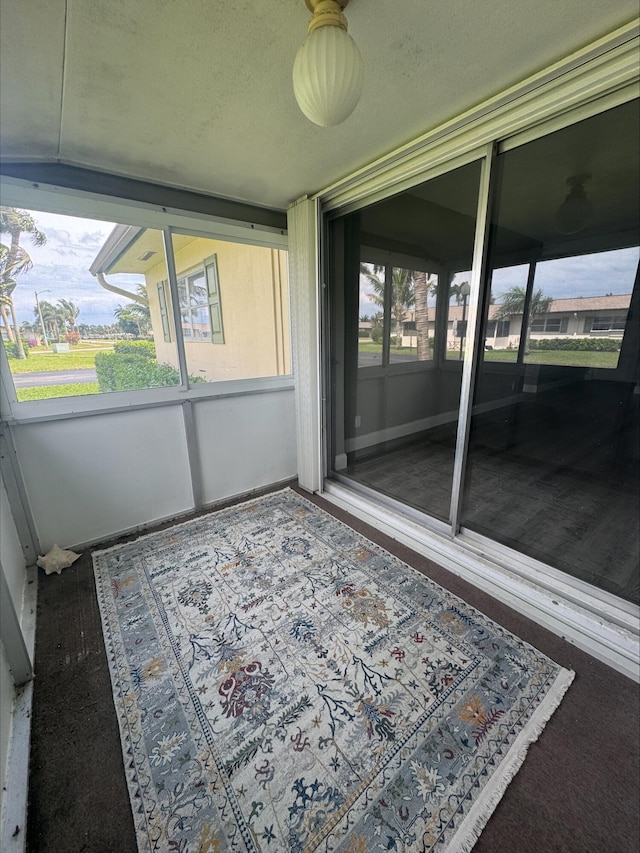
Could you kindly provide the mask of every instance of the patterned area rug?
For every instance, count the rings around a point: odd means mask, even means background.
[[[470,850],[526,753],[561,700],[574,675],[291,490],[284,490],[94,554],[96,581],[139,850],[178,853],[339,851],[349,853]]]

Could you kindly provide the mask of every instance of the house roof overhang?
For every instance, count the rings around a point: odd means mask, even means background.
[[[136,226],[116,224],[90,267],[90,272],[95,276],[110,273],[143,273],[149,267],[153,257],[157,265],[158,260],[158,250],[162,251],[162,235],[158,232]],[[154,248],[149,248],[151,242]]]

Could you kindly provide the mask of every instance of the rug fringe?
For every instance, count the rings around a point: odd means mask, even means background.
[[[446,846],[447,853],[470,853],[478,840],[482,831],[501,800],[508,786],[524,762],[530,745],[536,741],[542,733],[546,725],[558,707],[575,677],[575,672],[571,670],[561,669],[551,687],[524,730],[519,734],[501,765],[492,776],[481,795],[462,822],[455,835]]]

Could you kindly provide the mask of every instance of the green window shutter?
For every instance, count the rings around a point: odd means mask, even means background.
[[[209,308],[212,339],[212,343],[224,344],[224,335],[222,315],[221,299],[216,254],[205,259],[204,263],[207,283]]]

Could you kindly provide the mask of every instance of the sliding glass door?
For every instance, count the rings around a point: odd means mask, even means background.
[[[446,522],[449,518],[464,346],[464,321],[474,243],[481,164],[478,160],[398,195],[331,222],[332,267],[331,296],[333,311],[333,467],[353,481]]]
[[[481,346],[474,395],[461,525],[628,600],[638,602],[639,506],[638,454],[640,450],[638,376],[639,331],[638,238],[639,185],[638,104],[627,104],[496,156],[496,190],[492,212]]]
[[[328,284],[330,356],[330,475],[414,515],[422,513],[425,525],[489,539],[629,601],[638,602],[638,498],[640,303],[638,278],[639,144],[637,101],[610,110],[524,144],[504,142],[491,160],[490,207],[479,202],[482,158],[385,199],[332,218],[329,223]],[[476,228],[487,216],[488,228]]]

